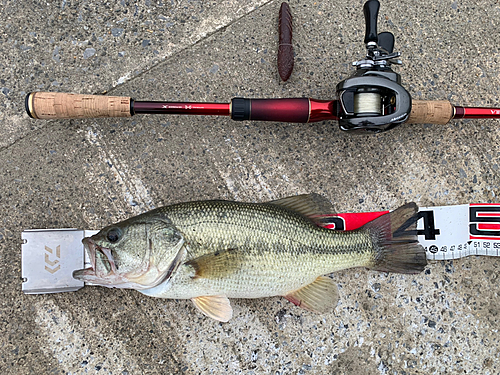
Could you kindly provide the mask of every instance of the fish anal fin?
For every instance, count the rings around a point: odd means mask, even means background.
[[[333,280],[326,276],[320,276],[312,283],[307,285],[284,296],[288,300],[297,306],[298,306],[310,311],[320,313],[325,313],[333,309],[337,305],[338,299],[338,289]]]
[[[210,279],[221,278],[235,272],[241,268],[243,254],[234,249],[229,249],[205,255],[188,261],[186,264],[194,268],[195,274],[194,278],[206,278]]]
[[[318,194],[304,194],[285,198],[268,202],[268,203],[280,206],[299,213],[304,216],[313,219],[318,216],[336,213],[333,206],[326,198]]]
[[[191,299],[194,305],[205,315],[209,317],[218,321],[225,322],[229,321],[233,315],[233,311],[229,299],[225,296],[199,296]]]

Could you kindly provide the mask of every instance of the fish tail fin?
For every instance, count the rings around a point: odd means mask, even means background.
[[[375,252],[373,261],[369,268],[384,272],[393,272],[411,274],[419,273],[424,269],[427,263],[425,250],[418,241],[417,234],[418,208],[416,204],[412,202],[404,205],[392,212],[386,214],[366,224],[363,228],[367,230],[372,237]]]

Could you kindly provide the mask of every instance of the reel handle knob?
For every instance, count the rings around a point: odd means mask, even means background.
[[[378,0],[368,0],[364,5],[363,9],[364,13],[366,27],[364,43],[366,44],[372,42],[378,43],[377,25],[377,21],[380,4]]]
[[[392,54],[394,49],[395,39],[393,34],[389,32],[383,32],[378,35],[378,45],[388,53],[388,54]]]

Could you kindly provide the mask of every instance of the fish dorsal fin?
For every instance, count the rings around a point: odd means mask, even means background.
[[[223,322],[227,322],[232,318],[233,312],[229,299],[225,296],[199,296],[191,299],[196,307],[205,315],[216,320]]]
[[[303,287],[284,296],[288,300],[294,304],[307,310],[319,313],[325,313],[333,309],[337,305],[338,299],[338,289],[333,280],[326,276],[319,276],[314,282]]]
[[[325,215],[331,215],[335,213],[333,205],[324,197],[318,194],[312,193],[314,194],[306,194],[289,197],[269,202],[268,203],[277,205],[299,213],[302,215],[307,217],[316,222],[318,217]]]
[[[186,262],[186,265],[193,267],[195,272],[194,278],[206,278],[210,279],[223,277],[233,273],[241,268],[243,259],[243,254],[234,249],[229,249],[205,255]]]

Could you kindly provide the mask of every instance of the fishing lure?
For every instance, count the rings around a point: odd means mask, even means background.
[[[292,17],[290,8],[287,2],[282,2],[279,13],[279,42],[277,63],[279,75],[283,81],[287,81],[292,73],[294,65],[294,54],[292,42]]]

